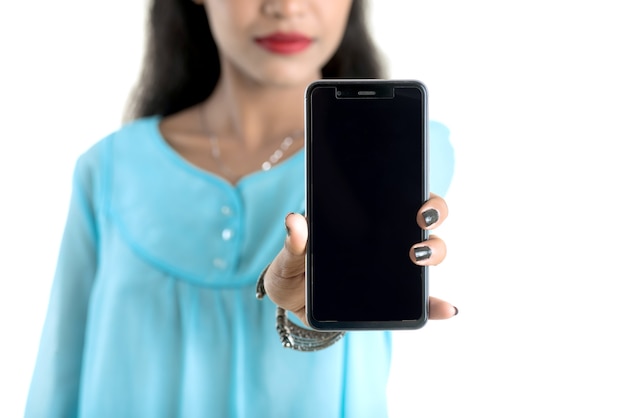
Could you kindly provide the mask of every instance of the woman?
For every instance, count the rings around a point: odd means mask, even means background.
[[[322,77],[381,77],[365,27],[360,0],[155,0],[151,13],[150,41],[143,75],[133,107],[133,120],[92,147],[77,162],[72,200],[26,412],[27,417],[382,417],[386,416],[385,387],[389,367],[390,335],[384,332],[355,332],[312,354],[282,348],[275,331],[275,304],[287,309],[304,323],[303,254],[307,239],[302,165],[303,91],[310,82]],[[448,214],[444,200],[434,195],[420,210],[417,223],[430,230],[440,224]],[[434,235],[425,244],[433,250],[430,258],[419,263],[435,265],[444,259],[446,245]],[[444,301],[431,299],[430,318],[447,318],[456,314],[456,308]],[[259,301],[254,297],[258,276],[271,263],[263,278],[269,298]],[[450,165],[451,155],[444,137],[435,156]],[[446,191],[449,169],[435,183],[434,191]],[[269,158],[280,148],[282,155],[278,160]]]

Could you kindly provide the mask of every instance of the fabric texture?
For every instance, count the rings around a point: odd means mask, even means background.
[[[72,197],[26,409],[25,417],[121,417],[318,418],[379,418],[387,416],[386,388],[391,352],[390,332],[351,332],[334,346],[319,352],[303,353],[282,348],[275,331],[275,306],[266,298],[260,302],[254,297],[257,276],[281,248],[284,240],[283,218],[287,212],[304,212],[304,159],[303,150],[267,171],[253,172],[233,186],[218,177],[190,165],[167,144],[159,132],[159,117],[150,117],[131,122],[94,145],[76,161]],[[430,128],[431,191],[443,195],[450,184],[454,161],[446,127],[431,121]]]

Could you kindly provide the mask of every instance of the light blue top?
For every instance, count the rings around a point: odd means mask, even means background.
[[[285,234],[283,223],[285,213],[304,211],[304,160],[302,151],[268,171],[249,174],[235,186],[186,162],[161,138],[158,116],[132,122],[93,146],[77,160],[71,202],[25,416],[55,418],[85,417],[144,418],[200,417],[273,418],[380,418],[386,416],[386,384],[390,364],[391,344],[389,332],[352,332],[332,347],[312,354],[282,348],[275,330],[275,306],[266,298],[260,301],[255,298],[255,282],[260,272],[282,247]],[[453,156],[446,127],[431,122],[431,190],[444,195],[452,178]]]

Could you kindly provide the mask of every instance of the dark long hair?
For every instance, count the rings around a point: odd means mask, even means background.
[[[220,75],[220,65],[217,47],[212,35],[206,14],[201,6],[189,0],[154,0],[149,12],[146,50],[139,80],[129,99],[125,119],[130,120],[141,117],[156,115],[167,116],[194,105],[206,99],[213,91]],[[379,55],[367,29],[364,0],[354,0],[352,5],[343,39],[335,54],[322,69],[322,77],[327,78],[383,78],[383,69]]]

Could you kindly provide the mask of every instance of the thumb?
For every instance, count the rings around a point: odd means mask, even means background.
[[[294,213],[289,213],[285,219],[285,227],[287,232],[287,236],[285,240],[285,249],[294,256],[304,255],[306,249],[306,245],[308,237],[308,228],[306,218],[302,215]]]
[[[269,298],[280,307],[298,314],[304,312],[305,300],[304,284],[305,272],[305,255],[308,231],[306,218],[300,214],[290,213],[285,219],[286,236],[283,249],[279,253],[268,268],[264,280],[265,289]]]

